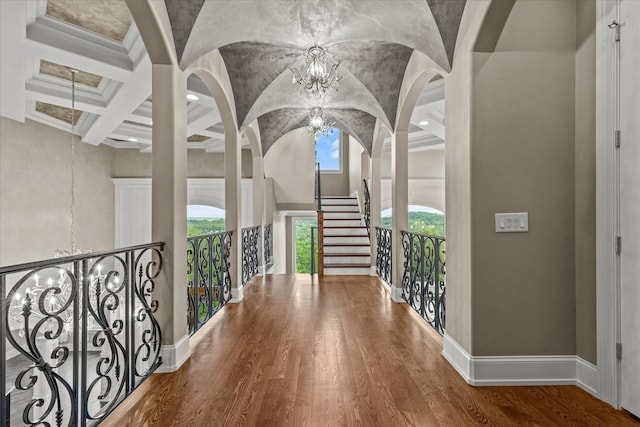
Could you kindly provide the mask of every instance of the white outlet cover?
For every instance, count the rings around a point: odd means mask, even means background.
[[[529,229],[528,224],[528,212],[517,212],[515,213],[495,213],[495,231],[498,233],[528,232]]]

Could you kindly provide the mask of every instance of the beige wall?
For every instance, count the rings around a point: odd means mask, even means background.
[[[264,161],[264,168],[265,176],[273,179],[276,205],[301,203],[312,204],[314,200],[314,148],[313,139],[305,129],[298,129],[283,136],[272,146],[265,156]]]
[[[152,169],[151,153],[143,153],[136,149],[119,149],[115,151],[115,173],[114,177],[123,178],[136,178],[151,177],[151,167]],[[187,173],[189,178],[224,178],[224,153],[206,153],[204,150],[194,149],[188,151],[188,168]],[[247,149],[242,149],[242,178],[251,178],[253,165],[251,152]]]
[[[576,320],[576,347],[577,355],[595,364],[596,360],[596,267],[595,166],[595,44],[595,35],[596,9],[595,0],[581,0],[576,2],[577,8],[576,47],[575,66],[576,70],[575,93],[575,264]]]
[[[448,280],[448,334],[474,356],[486,356],[576,354],[595,363],[594,264],[595,248],[594,191],[594,90],[593,1],[578,5],[575,0],[521,1],[515,3],[493,49],[486,49],[490,44],[485,37],[478,52],[469,53],[463,39],[459,44],[453,73],[447,77],[447,138],[449,142],[446,155]],[[494,213],[529,211],[529,233],[495,233]],[[471,98],[464,98],[465,86],[469,86]],[[470,240],[471,253],[465,249]],[[508,12],[509,2],[502,2]],[[489,24],[495,26],[495,15]]]
[[[23,123],[0,117],[0,266],[51,258],[56,249],[69,250],[71,245],[71,175],[70,134],[30,120]],[[95,251],[113,249],[114,241],[114,189],[111,180],[114,167],[114,150],[106,146],[97,147],[76,141],[75,176],[76,188],[75,229],[76,247]]]
[[[445,177],[445,151],[443,147],[440,149],[434,149],[411,152],[409,156],[408,167],[408,171],[409,179],[436,179]],[[383,151],[381,155],[381,179],[391,179],[391,151]]]
[[[356,139],[350,136],[349,138],[348,175],[348,196],[356,192],[361,193],[361,179],[362,181],[361,170],[362,154],[364,149]],[[359,194],[360,199],[362,199],[364,195]]]
[[[313,138],[304,127],[289,133],[280,138],[270,149],[266,155],[264,161],[265,176],[273,179],[276,202],[278,210],[313,210],[315,191],[315,147]],[[321,177],[322,195],[327,196],[344,196],[349,194],[349,145],[347,140],[342,143],[342,171],[337,173],[322,173]]]

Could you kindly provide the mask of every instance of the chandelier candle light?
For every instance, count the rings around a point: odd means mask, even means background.
[[[327,51],[319,46],[315,45],[308,49],[305,58],[306,76],[303,76],[301,72],[296,68],[290,68],[293,74],[293,79],[292,83],[297,83],[301,85],[301,92],[304,89],[316,96],[320,97],[324,95],[327,90],[335,83],[335,90],[338,91],[338,82],[342,79],[337,73],[337,69],[341,62],[334,63],[327,72]]]
[[[328,121],[325,115],[324,110],[320,107],[313,107],[309,113],[309,124],[308,128],[309,132],[315,136],[316,138],[321,135],[327,136],[330,132],[330,130],[335,123],[334,121]]]

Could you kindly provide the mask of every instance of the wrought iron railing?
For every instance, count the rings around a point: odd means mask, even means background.
[[[316,163],[315,184],[315,197],[317,201],[317,209],[318,211],[322,211],[322,201],[321,180],[321,176],[320,163],[318,162]]]
[[[242,231],[242,283],[243,285],[249,282],[254,276],[258,274],[260,266],[260,249],[259,245],[261,244],[261,227],[258,226],[243,228]]]
[[[264,244],[263,248],[264,254],[264,262],[266,267],[268,268],[273,265],[274,260],[273,257],[273,224],[265,224],[264,227],[264,238],[263,240]]]
[[[319,259],[318,255],[319,241],[318,227],[313,225],[310,229],[310,274],[313,275],[318,273],[318,263]]]
[[[445,295],[446,291],[445,270],[445,238],[402,231],[402,242],[404,253],[404,267],[402,283],[403,297],[411,307],[415,310],[439,333],[443,334],[446,326]]]
[[[364,205],[363,214],[364,220],[369,238],[371,238],[371,233],[370,229],[371,221],[370,198],[370,195],[367,182],[366,180],[363,180],[364,194]]]
[[[230,266],[229,258],[231,247],[232,232],[228,231],[187,238],[187,276],[188,304],[187,319],[190,336],[197,331],[231,299],[231,289]]]
[[[162,267],[162,242],[103,252],[71,256],[0,268],[1,323],[0,330],[0,401],[2,425],[52,425],[81,426],[97,424],[161,364],[161,330],[155,316],[159,303],[153,299],[154,283]]]
[[[387,228],[376,227],[376,240],[377,244],[376,265],[376,274],[388,284],[392,285],[392,230]]]

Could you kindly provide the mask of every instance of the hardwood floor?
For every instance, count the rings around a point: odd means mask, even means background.
[[[472,387],[465,383],[441,355],[441,338],[404,304],[392,304],[385,285],[376,278],[364,276],[332,276],[319,281],[308,276],[280,275],[254,279],[246,288],[243,303],[227,305],[191,340],[191,358],[174,374],[154,374],[104,421],[103,426],[353,426],[465,426],[484,425],[507,426],[623,426],[640,425],[630,415],[617,411],[574,386],[534,387]]]

